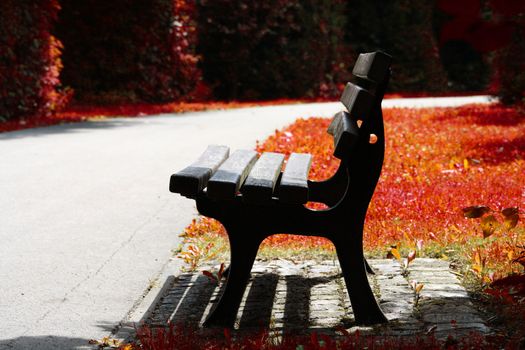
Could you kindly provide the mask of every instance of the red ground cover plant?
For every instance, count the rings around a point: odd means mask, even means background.
[[[525,178],[523,174],[525,167],[525,122],[514,109],[500,106],[480,106],[475,105],[453,109],[449,108],[419,109],[385,109],[386,141],[386,156],[383,171],[367,217],[365,236],[365,247],[372,250],[385,247],[395,242],[412,245],[419,240],[438,243],[444,246],[451,244],[461,245],[475,237],[481,237],[479,226],[464,218],[461,209],[471,204],[482,203],[494,208],[521,207],[525,206]],[[339,161],[332,157],[332,139],[325,131],[329,123],[329,119],[319,118],[305,119],[301,119],[282,131],[278,131],[263,143],[257,145],[257,151],[276,151],[288,154],[293,151],[313,153],[314,157],[310,178],[323,180],[335,171]],[[486,265],[497,277],[520,271],[520,265],[507,263],[511,251],[517,254],[518,247],[508,246],[503,238],[504,232],[497,232],[493,240],[484,244],[487,254]],[[523,234],[522,230],[517,230],[516,234]]]
[[[505,347],[502,343],[488,343],[481,335],[474,333],[461,340],[453,340],[452,338],[442,341],[437,340],[432,334],[420,337],[399,337],[361,336],[359,332],[351,334],[341,328],[341,335],[336,337],[315,333],[308,335],[299,335],[289,334],[279,337],[266,330],[249,333],[233,333],[228,330],[215,330],[207,333],[180,325],[175,326],[171,324],[165,329],[153,329],[146,327],[140,328],[137,333],[137,342],[120,346],[121,350],[167,350],[202,349],[257,350],[261,349],[274,350],[312,350],[365,349],[375,350],[398,349],[414,350],[425,349],[448,349],[452,350],[467,349],[518,349],[509,344]]]

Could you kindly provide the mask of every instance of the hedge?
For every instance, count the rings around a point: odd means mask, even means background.
[[[453,41],[460,41],[473,48],[480,54],[485,54],[494,58],[492,86],[504,104],[510,104],[523,102],[525,87],[525,2],[521,0],[465,0],[461,2],[454,0],[438,0],[438,8],[449,16],[441,28],[440,42]]]
[[[500,7],[500,16],[504,15],[512,29],[512,34],[508,44],[497,53],[496,62],[496,67],[499,80],[499,86],[497,93],[501,101],[505,104],[513,104],[520,103],[525,104],[525,3],[515,2],[516,8],[504,13]],[[496,7],[495,11],[499,10]]]
[[[116,100],[143,100],[155,102],[171,101],[182,98],[192,90],[200,79],[194,49],[196,33],[193,20],[194,16],[194,3],[190,0],[83,0],[61,0],[63,9],[60,15],[57,27],[57,35],[64,43],[65,49],[63,57],[65,66],[62,76],[63,82],[76,90],[78,99],[102,99],[110,102]]]
[[[410,92],[421,92],[444,91],[447,87],[446,74],[440,61],[438,46],[432,24],[434,1],[406,0],[393,1],[373,0],[353,0],[349,6],[347,31],[349,40],[353,49],[359,52],[375,51],[379,48],[389,53],[394,57],[393,70],[395,77],[390,84],[390,89],[395,91]]]
[[[6,120],[11,118],[27,116],[36,113],[48,113],[61,107],[66,101],[66,94],[59,92],[59,74],[62,67],[60,57],[61,43],[54,37],[50,33],[59,11],[59,3],[55,0],[1,0],[0,6],[0,119]]]
[[[486,83],[489,72],[487,58],[492,58],[499,96],[507,104],[521,101],[525,90],[525,2],[518,0],[442,0],[434,1],[404,0],[389,2],[378,0],[274,0],[255,2],[224,0],[2,0],[0,6],[0,119],[4,120],[36,114],[49,114],[65,105],[74,88],[77,99],[95,103],[106,102],[139,101],[161,102],[206,97],[206,83],[218,99],[264,99],[338,96],[343,85],[350,77],[349,72],[358,52],[382,49],[394,55],[392,90],[426,92],[454,89],[480,90]]]
[[[345,2],[341,0],[332,1],[314,0],[277,0],[245,2],[230,0],[201,0],[198,5],[198,19],[199,37],[198,52],[202,57],[202,67],[204,78],[213,89],[216,97],[224,99],[269,99],[281,97],[294,98],[308,96],[318,96],[321,88],[323,94],[330,94],[338,83],[343,82],[349,58],[341,59],[344,51],[343,36],[345,20]]]

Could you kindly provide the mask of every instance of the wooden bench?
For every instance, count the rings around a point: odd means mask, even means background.
[[[283,172],[281,168],[285,158],[282,154],[267,152],[260,156],[252,150],[238,150],[230,154],[227,146],[210,145],[199,159],[193,164],[171,176],[170,191],[196,200],[197,209],[202,215],[214,218],[222,223],[228,234],[231,251],[231,261],[223,294],[205,322],[204,326],[217,326],[232,327],[260,244],[267,237],[273,234],[284,233],[327,237],[334,244],[350,298],[356,323],[368,325],[387,321],[376,301],[368,282],[366,273],[371,271],[364,258],[362,241],[365,216],[382,168],[384,153],[384,133],[381,103],[390,75],[391,56],[381,52],[360,54],[353,70],[356,82],[347,84],[341,99],[346,111],[339,112],[333,118],[328,131],[334,137],[334,156],[341,160],[339,168],[333,176],[326,181],[316,182],[307,180],[312,155],[292,153]],[[310,210],[304,205],[309,201],[325,203],[329,209],[321,210]]]

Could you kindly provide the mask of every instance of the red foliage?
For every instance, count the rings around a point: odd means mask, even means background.
[[[468,222],[461,216],[461,209],[470,204],[483,203],[493,208],[525,206],[524,198],[525,180],[523,176],[525,147],[525,121],[517,114],[515,109],[498,106],[478,106],[456,108],[414,109],[385,109],[386,141],[386,156],[382,174],[368,213],[365,234],[365,248],[378,249],[399,241],[411,244],[419,240],[436,240],[445,245],[464,242],[479,234],[473,223]],[[314,155],[310,178],[323,179],[333,174],[339,161],[332,157],[333,141],[325,131],[330,120],[322,118],[311,118],[305,120],[301,119],[283,130],[276,133],[257,147],[257,151],[275,151],[287,154],[291,152],[308,152]],[[518,268],[516,263],[514,267],[507,265],[509,249],[503,243],[486,246],[486,253],[491,267],[499,269],[496,277]],[[280,244],[286,244],[286,236],[279,239]],[[291,244],[297,244],[298,238],[294,237]]]
[[[195,19],[195,5],[193,0],[158,0],[150,2],[151,9],[140,18],[147,21],[134,28],[138,32],[138,36],[135,40],[140,54],[138,64],[139,77],[132,83],[140,96],[149,101],[159,102],[164,101],[183,100],[187,101],[194,97],[201,98],[207,96],[188,96],[196,87],[200,79],[200,71],[197,67],[198,58],[195,53],[196,36]],[[200,89],[197,93],[203,93]]]
[[[437,44],[432,23],[435,1],[406,0],[398,1],[372,0],[353,0],[348,2],[346,35],[353,51],[357,53],[373,51],[380,48],[393,56],[392,70],[397,78],[390,80],[389,91],[447,91],[446,75],[439,57]]]
[[[441,44],[450,40],[463,40],[469,43],[480,52],[487,52],[496,50],[509,44],[515,29],[511,17],[517,14],[512,10],[522,8],[523,6],[516,5],[513,0],[500,0],[491,2],[492,10],[499,16],[495,16],[489,21],[481,17],[481,0],[458,1],[448,0],[439,0],[438,7],[447,14],[453,16],[452,20],[445,24],[442,29],[440,38]]]
[[[491,284],[491,289],[487,290],[487,292],[493,295],[504,298],[504,299],[513,303],[514,299],[523,301],[522,302],[525,309],[525,275],[514,275],[506,277],[496,281]]]
[[[451,20],[443,25],[440,36],[440,40],[442,45],[448,41],[457,40],[464,41],[468,43],[479,52],[484,53],[498,50],[494,64],[494,74],[492,86],[504,104],[516,104],[524,101],[525,91],[525,2],[521,0],[491,0],[488,5],[487,11],[480,11],[483,0],[454,1],[450,0],[441,0],[437,3],[443,11],[452,16]],[[489,19],[484,18],[489,14]],[[483,18],[481,12],[485,13]]]
[[[310,0],[235,1],[229,0],[205,0],[198,3],[199,41],[198,48],[203,60],[203,73],[206,80],[214,89],[215,97],[222,99],[263,99],[284,97],[288,98],[338,95],[337,85],[348,80],[349,67],[345,62],[347,55],[341,55],[345,47],[344,42],[345,2],[341,0],[330,1]]]
[[[490,0],[490,6],[495,12],[504,16],[513,16],[525,12],[525,2],[521,0]]]
[[[438,3],[438,7],[443,11],[452,15],[462,17],[475,18],[478,16],[481,9],[481,4],[479,0],[464,0],[460,2],[452,0],[439,0]]]
[[[350,334],[343,327],[340,331],[342,335],[335,337],[324,334],[312,333],[308,335],[284,334],[281,339],[274,338],[268,330],[261,330],[257,332],[238,334],[227,329],[218,329],[206,332],[181,325],[175,326],[171,323],[168,328],[159,328],[155,329],[143,327],[137,331],[137,342],[121,346],[122,350],[170,350],[174,349],[183,350],[187,349],[226,350],[291,350],[302,349],[306,350],[369,349],[373,350],[396,349],[414,350],[446,349],[454,350],[465,349],[499,349],[506,348],[513,349],[512,344],[505,344],[505,342],[489,343],[481,334],[473,333],[463,339],[453,339],[442,341],[437,340],[433,334],[417,337],[361,336],[359,332]]]
[[[14,0],[2,0],[0,6],[0,121],[37,113],[47,115],[63,106],[67,101],[68,95],[60,93],[57,89],[59,82],[59,73],[62,67],[60,59],[61,43],[50,33],[60,8],[57,0],[42,1]]]
[[[72,86],[80,99],[99,99],[127,101],[138,99],[154,102],[162,102],[185,98],[193,90],[200,79],[194,47],[196,39],[196,32],[194,24],[194,2],[190,0],[162,0],[146,1],[116,0],[112,1],[94,0],[81,1],[69,0],[60,0],[63,6],[56,31],[59,38],[63,40],[65,46],[64,59],[65,65],[63,79],[64,84]]]

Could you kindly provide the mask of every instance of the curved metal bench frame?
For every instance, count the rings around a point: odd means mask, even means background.
[[[334,244],[350,298],[356,323],[367,325],[387,322],[386,318],[379,307],[367,280],[367,269],[372,272],[366,263],[363,252],[363,229],[367,210],[379,178],[383,163],[385,142],[381,102],[390,77],[389,60],[384,73],[379,75],[381,80],[374,82],[370,80],[370,71],[361,76],[354,68],[354,73],[362,87],[372,88],[375,92],[371,110],[368,117],[358,129],[358,137],[351,151],[339,157],[341,161],[337,171],[329,180],[318,182],[308,181],[308,201],[326,203],[330,208],[323,210],[311,210],[300,204],[284,203],[275,197],[266,203],[251,203],[244,200],[241,192],[231,200],[219,200],[210,198],[204,190],[199,192],[195,198],[198,210],[201,214],[215,219],[222,223],[228,234],[231,252],[231,260],[225,288],[220,299],[205,321],[204,326],[215,326],[232,327],[234,323],[250,274],[259,246],[264,239],[274,234],[282,233],[325,237]],[[369,143],[371,133],[377,135],[377,142]]]

